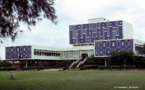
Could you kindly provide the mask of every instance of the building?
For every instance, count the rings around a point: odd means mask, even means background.
[[[93,55],[97,58],[104,58],[105,62],[111,51],[116,50],[118,51],[123,50],[129,50],[135,52],[135,54],[139,54],[136,51],[135,46],[137,45],[141,45],[144,43],[143,42],[133,39],[133,32],[132,25],[126,22],[127,21],[120,20],[114,21],[110,21],[104,18],[97,18],[93,19],[89,19],[88,22],[89,23],[84,24],[70,25],[69,28],[70,44],[74,47],[70,48],[57,48],[41,46],[32,45],[22,46],[12,46],[6,47],[6,60],[13,61],[29,61],[33,60],[38,61],[59,60],[70,60],[74,62],[70,65],[70,68],[77,68],[85,62],[87,58]]]

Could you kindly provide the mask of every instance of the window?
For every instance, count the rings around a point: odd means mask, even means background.
[[[47,53],[45,49],[45,56],[47,56]]]
[[[38,54],[37,53],[35,48],[34,51],[34,55]]]
[[[110,37],[106,38],[109,40],[110,40]]]
[[[116,39],[119,39],[119,36],[116,36]]]
[[[17,48],[17,51],[19,51],[19,48]]]
[[[73,43],[75,43],[75,39],[73,39]]]
[[[71,27],[70,25],[69,30],[72,30],[72,26]]]
[[[13,52],[13,48],[11,48],[11,52]]]
[[[122,40],[122,46],[124,46],[124,42]]]
[[[122,21],[121,22],[120,20],[119,25],[122,25]]]
[[[115,42],[112,42],[112,47],[116,46],[115,45]]]
[[[69,29],[72,29],[72,26],[70,26]]]
[[[116,28],[112,28],[112,31],[115,32],[116,30]]]
[[[96,30],[93,30],[94,33],[96,33]]]
[[[103,40],[103,37],[101,37],[101,40]]]
[[[112,23],[109,23],[110,26],[112,26]]]
[[[101,29],[99,29],[99,33],[101,33]]]
[[[25,48],[24,46],[24,50],[25,52]]]
[[[127,43],[126,41],[126,45],[127,47]]]
[[[20,57],[21,58],[24,56],[21,54]]]
[[[105,47],[105,43],[103,43],[103,47]]]
[[[101,24],[104,26],[104,23]]]
[[[109,47],[109,43],[107,43],[108,48]]]
[[[118,43],[118,48],[119,46],[119,41]]]
[[[91,30],[89,30],[89,35],[91,32]]]
[[[80,27],[82,26],[78,25],[78,29],[82,28]]]
[[[104,53],[105,55],[105,50]]]
[[[107,52],[108,56],[110,53],[108,50]]]
[[[85,25],[85,28],[87,28],[87,25]]]
[[[89,37],[87,41],[88,41],[89,44]]]
[[[100,54],[102,54],[102,51],[100,51]]]
[[[97,27],[99,27],[99,23],[98,22]]]
[[[81,43],[83,43],[83,39],[81,39]]]
[[[107,32],[107,29],[105,27],[104,31]]]
[[[90,25],[91,29],[93,25],[91,23]]]
[[[78,34],[78,31],[75,31],[75,34]]]
[[[39,55],[39,50],[37,50],[37,55]]]
[[[86,33],[86,30],[83,30],[83,33]]]

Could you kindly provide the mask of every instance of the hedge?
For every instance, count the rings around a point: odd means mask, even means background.
[[[84,66],[80,68],[80,70],[91,69],[98,69],[98,65],[84,65]]]
[[[43,67],[24,67],[23,70],[27,70],[34,69],[41,70],[45,68]]]
[[[101,65],[97,67],[99,68],[97,69],[102,69],[100,70],[106,69],[110,69],[110,66],[107,66]]]
[[[18,68],[8,67],[3,67],[5,68],[0,68],[0,71],[9,71],[16,70]]]

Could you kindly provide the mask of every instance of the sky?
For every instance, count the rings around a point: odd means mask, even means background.
[[[1,59],[5,59],[5,47],[8,46],[28,45],[38,45],[52,47],[58,47],[60,48],[71,47],[73,46],[69,45],[69,25],[80,24],[87,23],[89,18],[98,18],[103,17],[111,21],[118,20],[124,20],[133,25],[133,29],[134,35],[133,33],[134,38],[144,41],[145,41],[145,4],[144,6],[145,0],[55,0],[55,4],[54,7],[56,11],[57,18],[57,22],[58,22],[56,25],[51,22],[48,20],[44,19],[36,24],[36,26],[32,26],[30,31],[25,24],[21,24],[19,29],[24,31],[23,33],[19,33],[19,34],[15,41],[13,43],[10,39],[4,40],[4,43],[0,45],[0,53]]]

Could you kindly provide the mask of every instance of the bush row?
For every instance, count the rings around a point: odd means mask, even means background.
[[[84,65],[84,66],[80,68],[80,70],[91,69],[102,69],[100,70],[107,69],[120,69],[120,66],[118,65],[107,66],[101,65]],[[123,66],[122,64],[121,68],[124,69],[133,69],[137,67],[135,65],[131,65]]]
[[[45,68],[43,67],[24,67],[23,70],[28,70],[32,69],[43,70]]]
[[[91,69],[98,69],[98,65],[84,65],[84,66],[80,68],[80,70]]]
[[[0,68],[0,71],[9,71],[16,70],[16,68],[8,67],[3,67],[5,68]]]

